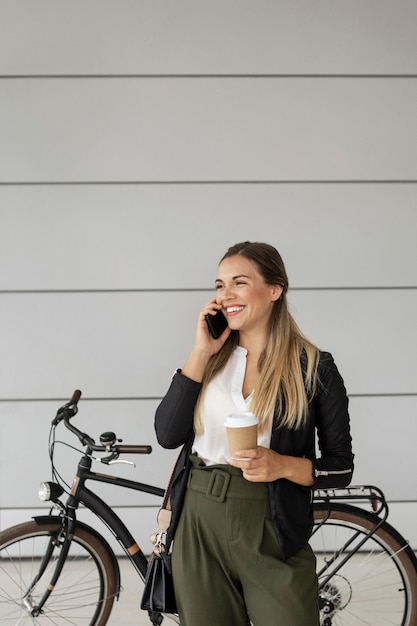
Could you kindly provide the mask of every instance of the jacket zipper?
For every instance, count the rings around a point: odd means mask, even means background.
[[[323,476],[336,475],[347,474],[353,472],[350,469],[346,470],[333,471],[329,470],[317,470],[316,468],[315,473],[315,477]]]

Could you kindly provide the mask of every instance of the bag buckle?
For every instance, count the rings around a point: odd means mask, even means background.
[[[230,473],[216,469],[215,469],[210,472],[210,478],[208,486],[206,492],[206,497],[212,500],[219,502],[224,502],[228,489],[231,477]]]
[[[165,551],[165,547],[166,533],[165,531],[161,531],[156,533],[156,540],[154,548],[154,552],[157,554],[160,554]]]

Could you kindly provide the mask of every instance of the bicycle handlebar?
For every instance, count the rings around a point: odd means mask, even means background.
[[[75,390],[70,401],[58,410],[56,416],[52,422],[52,426],[57,426],[62,420],[68,430],[70,430],[79,440],[82,445],[88,447],[91,451],[102,452],[110,451],[108,446],[100,445],[95,445],[95,440],[86,433],[80,431],[77,427],[70,423],[71,418],[77,414],[78,410],[78,403],[83,393],[79,390]],[[114,443],[111,447],[112,452],[119,454],[150,454],[153,448],[149,445],[121,445]]]
[[[65,417],[72,418],[78,411],[78,402],[81,397],[82,393],[80,390],[75,390],[70,401],[58,409],[56,416],[52,423],[55,426],[59,424]]]

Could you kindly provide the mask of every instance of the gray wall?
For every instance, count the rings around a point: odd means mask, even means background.
[[[104,430],[115,430],[126,442],[154,444],[152,456],[135,458],[137,469],[120,467],[120,474],[165,486],[176,453],[160,450],[153,434],[153,413],[176,367],[181,366],[192,343],[197,312],[212,292],[217,262],[228,246],[243,239],[264,240],[277,246],[286,262],[291,284],[290,303],[295,318],[312,341],[333,353],[349,389],[356,464],[354,483],[378,484],[391,502],[391,522],[417,546],[417,470],[415,458],[417,395],[416,359],[417,277],[417,6],[415,2],[370,0],[340,3],[321,1],[194,2],[122,1],[3,1],[0,28],[0,520],[2,529],[41,510],[37,497],[38,482],[49,477],[47,439],[50,420],[76,387],[84,391],[76,424],[96,437]],[[158,504],[152,497],[109,491],[109,498],[146,545]],[[57,456],[62,474],[71,482],[78,454],[60,446]]]

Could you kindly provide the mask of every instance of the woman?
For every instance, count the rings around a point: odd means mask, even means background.
[[[172,521],[167,540],[168,547],[174,537],[172,556],[175,591],[181,626],[314,626],[319,625],[317,580],[315,572],[315,558],[308,543],[312,525],[311,488],[344,487],[350,483],[353,468],[347,399],[343,381],[330,354],[321,352],[303,336],[288,311],[286,297],[288,281],[283,262],[277,250],[268,244],[244,242],[230,248],[219,263],[215,296],[200,310],[194,346],[183,368],[174,375],[170,388],[157,410],[155,424],[159,443],[168,449],[184,445],[175,469],[171,491]],[[258,447],[239,451],[230,459],[224,423],[226,415],[241,410],[252,410],[259,418]],[[226,316],[228,326],[216,340],[209,333],[205,317],[219,310]],[[315,456],[315,435],[317,429],[321,458]]]

